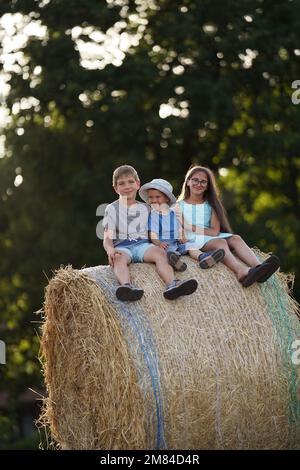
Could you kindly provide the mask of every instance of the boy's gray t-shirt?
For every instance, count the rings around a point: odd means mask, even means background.
[[[141,239],[148,240],[148,217],[150,209],[146,204],[138,201],[134,205],[127,207],[118,200],[110,204],[106,207],[103,222],[103,226],[105,230],[112,230],[113,234],[113,245],[116,246],[125,240],[133,241]]]

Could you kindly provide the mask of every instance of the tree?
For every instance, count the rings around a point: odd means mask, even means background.
[[[0,242],[2,263],[0,269],[1,324],[5,331],[10,363],[6,369],[0,369],[5,386],[16,400],[23,387],[41,383],[40,368],[35,358],[38,348],[33,321],[38,321],[34,313],[42,304],[43,290],[52,271],[62,264],[72,264],[76,267],[106,263],[106,258],[100,242],[95,235],[97,206],[114,198],[110,176],[115,167],[126,162],[135,166],[144,181],[159,176],[168,178],[178,193],[187,169],[194,162],[209,165],[217,174],[233,227],[251,244],[280,255],[284,269],[296,272],[295,295],[300,298],[298,239],[300,232],[299,212],[300,160],[298,128],[300,107],[291,102],[292,82],[300,77],[297,32],[299,28],[299,4],[294,1],[249,0],[245,1],[173,0],[68,0],[16,0],[0,2],[1,19],[16,15],[14,38],[25,29],[31,34],[15,56],[15,63],[10,66],[1,58],[10,89],[5,101],[10,118],[3,132],[5,139],[5,156],[0,161]]]

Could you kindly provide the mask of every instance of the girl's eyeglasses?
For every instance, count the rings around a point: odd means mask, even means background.
[[[197,178],[191,178],[191,180],[192,184],[196,186],[197,185],[206,186],[208,184],[208,180],[200,180]]]

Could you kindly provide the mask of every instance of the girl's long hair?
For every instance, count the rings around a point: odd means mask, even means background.
[[[204,193],[204,200],[208,201],[216,213],[220,223],[220,232],[232,232],[232,230],[224,207],[219,196],[219,192],[216,184],[215,177],[212,171],[208,168],[202,166],[196,165],[189,169],[185,177],[181,192],[178,198],[178,201],[188,199],[190,196],[190,189],[187,184],[193,176],[196,173],[200,171],[206,173],[208,180],[208,184],[206,189]]]

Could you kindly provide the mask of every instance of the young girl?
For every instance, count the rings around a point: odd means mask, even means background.
[[[258,259],[250,248],[240,236],[231,233],[231,228],[228,221],[225,210],[218,195],[215,179],[211,170],[205,167],[199,166],[194,166],[187,172],[180,196],[176,207],[176,212],[178,219],[184,228],[187,240],[186,247],[191,257],[197,260],[201,251],[206,251],[220,249],[224,249],[225,253],[223,263],[235,273],[238,279],[244,287],[248,287],[257,282],[265,282],[279,267],[279,260],[274,254],[262,263]],[[233,250],[240,260],[246,264],[242,264],[232,253]]]

